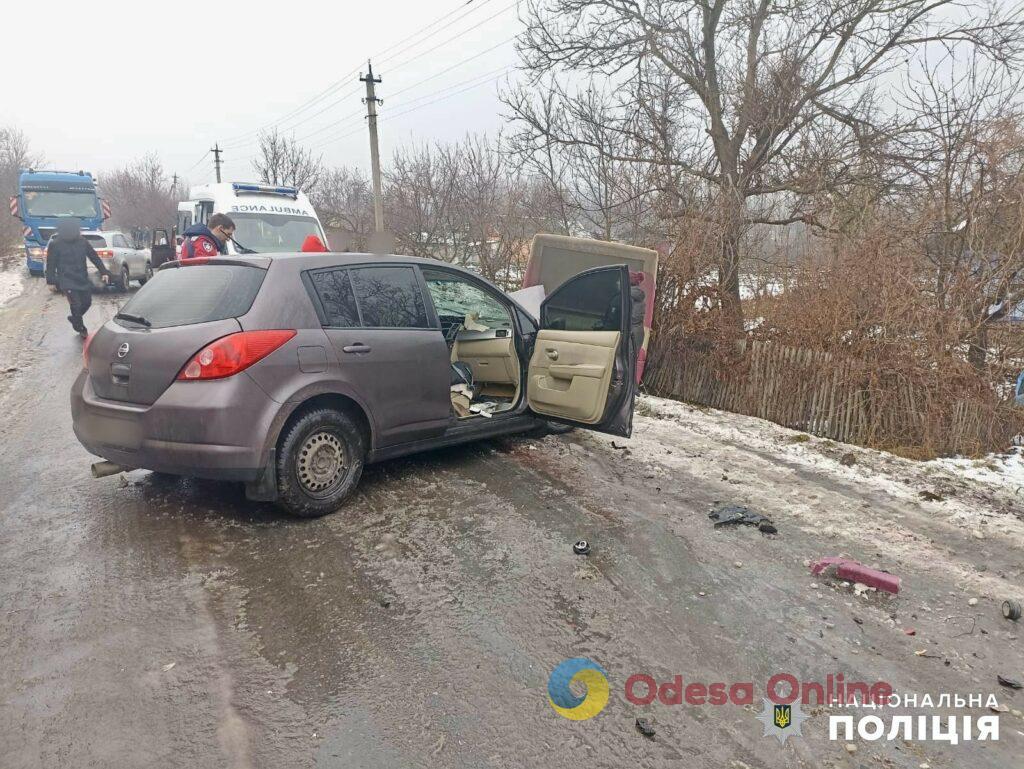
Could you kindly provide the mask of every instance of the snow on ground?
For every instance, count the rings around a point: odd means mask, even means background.
[[[24,272],[24,268],[19,265],[12,265],[0,269],[0,308],[10,300],[20,295],[23,289]]]
[[[1024,457],[1019,451],[975,460],[957,458],[918,462],[883,452],[810,436],[760,419],[644,395],[639,399],[632,440],[625,441],[582,432],[580,440],[601,442],[648,466],[652,485],[691,483],[697,493],[725,502],[745,505],[772,518],[781,527],[796,527],[824,538],[853,543],[879,558],[868,565],[887,567],[899,562],[926,570],[942,565],[958,574],[963,583],[993,590],[1008,588],[1005,580],[992,573],[980,573],[958,549],[969,549],[972,543],[1018,552],[1024,545]]]

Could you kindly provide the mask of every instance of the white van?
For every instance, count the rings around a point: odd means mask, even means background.
[[[299,252],[307,235],[315,235],[329,247],[320,222],[306,195],[295,187],[279,186],[255,183],[221,182],[190,187],[189,199],[178,204],[176,233],[180,236],[191,226],[198,223],[205,224],[213,213],[226,213],[237,225],[233,240],[246,249],[256,253]],[[227,244],[228,253],[239,253],[234,243]]]

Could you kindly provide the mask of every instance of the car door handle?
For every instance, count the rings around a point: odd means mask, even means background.
[[[558,350],[554,349],[546,349],[546,355],[552,360],[557,360],[559,356]]]
[[[370,352],[372,348],[362,343],[356,343],[351,345],[347,345],[342,348],[344,353],[366,353]]]

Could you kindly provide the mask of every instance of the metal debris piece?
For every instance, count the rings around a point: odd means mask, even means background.
[[[590,553],[591,547],[587,540],[580,540],[573,544],[573,552],[578,555],[586,555]]]
[[[890,573],[868,567],[854,560],[840,557],[825,557],[814,561],[811,566],[811,573],[817,575],[835,566],[835,574],[839,578],[896,594],[900,591],[901,581],[899,577]]]
[[[637,718],[635,722],[638,731],[645,736],[652,737],[656,734],[656,730],[652,723],[648,719],[642,718]]]

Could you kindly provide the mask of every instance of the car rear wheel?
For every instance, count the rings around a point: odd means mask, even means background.
[[[138,279],[140,286],[145,285],[148,280],[153,277],[153,269],[150,261],[147,261],[145,265],[144,276]]]
[[[130,278],[130,272],[127,264],[123,264],[121,267],[118,288],[123,291],[127,291],[129,286]]]
[[[279,444],[277,463],[278,502],[289,512],[300,517],[317,517],[336,511],[356,487],[362,472],[366,451],[362,433],[349,414],[334,409],[322,408],[306,413],[288,427]]]

